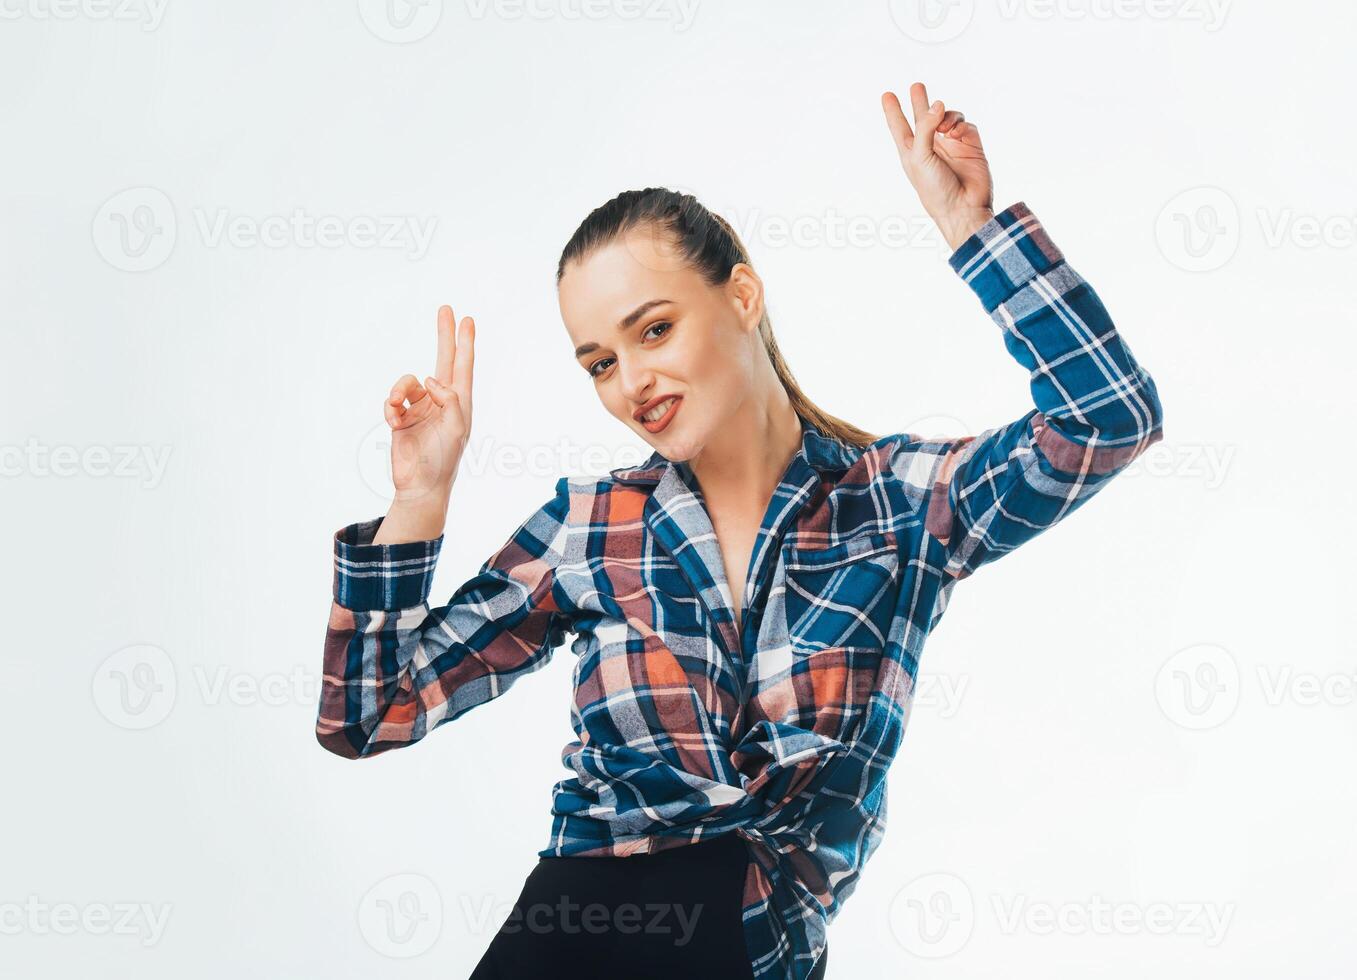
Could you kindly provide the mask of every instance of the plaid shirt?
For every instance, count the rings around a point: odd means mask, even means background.
[[[1035,408],[1008,424],[959,439],[897,433],[858,448],[802,424],[802,442],[767,506],[750,560],[738,630],[718,542],[691,468],[654,452],[644,464],[600,476],[560,478],[554,493],[444,605],[432,609],[427,598],[442,540],[373,545],[380,518],[349,525],[334,535],[334,597],[326,640],[316,738],[329,751],[353,759],[412,744],[540,668],[573,632],[575,738],[560,754],[571,775],[553,788],[551,839],[539,855],[625,855],[654,852],[730,831],[742,835],[752,858],[744,884],[743,922],[755,976],[804,979],[826,942],[826,932],[885,832],[887,771],[906,728],[922,648],[957,582],[1071,514],[1163,434],[1156,384],[1133,358],[1094,291],[1068,264],[1026,205],[1019,201],[979,228],[948,260],[999,326],[1009,353],[1028,370]]]

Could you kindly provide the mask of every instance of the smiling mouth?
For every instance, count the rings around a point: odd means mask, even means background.
[[[682,396],[673,396],[656,406],[638,419],[646,430],[653,433],[658,432],[665,428],[672,419],[682,400]]]

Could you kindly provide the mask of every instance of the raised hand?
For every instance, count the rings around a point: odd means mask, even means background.
[[[899,99],[893,92],[884,92],[880,100],[903,167],[925,210],[936,223],[954,250],[977,228],[993,216],[993,186],[989,167],[977,127],[956,110],[946,110],[941,100],[929,105],[925,87],[921,81],[910,86],[914,129],[906,118]]]
[[[411,373],[403,376],[394,384],[384,405],[384,413],[392,433],[392,477],[396,494],[394,503],[415,505],[435,511],[445,510],[460,459],[469,436],[472,419],[472,379],[474,360],[474,320],[469,316],[462,319],[458,336],[454,338],[454,312],[446,305],[439,308],[437,319],[437,355],[434,373],[420,383]]]

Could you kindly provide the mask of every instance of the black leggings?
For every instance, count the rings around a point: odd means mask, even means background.
[[[741,911],[748,856],[743,838],[727,832],[716,837],[654,853],[617,857],[539,857],[512,909],[468,980],[591,980],[612,974],[650,979],[752,980],[753,974],[744,940]],[[823,980],[828,950],[824,950],[810,980]]]

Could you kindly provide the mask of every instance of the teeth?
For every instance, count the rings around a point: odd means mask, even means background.
[[[658,405],[653,409],[642,416],[645,421],[653,422],[657,420],[667,411],[674,398],[671,397]]]

